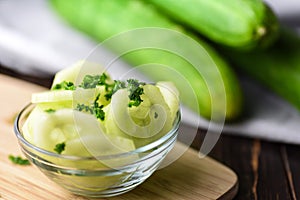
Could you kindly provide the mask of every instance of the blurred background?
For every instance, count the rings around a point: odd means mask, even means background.
[[[17,72],[42,77],[46,77],[53,76],[57,71],[70,65],[78,60],[86,57],[89,53],[98,43],[80,32],[72,28],[57,15],[50,6],[48,1],[44,0],[28,0],[24,1],[14,0],[0,0],[0,65],[4,68],[17,71]],[[241,76],[241,83],[243,88],[246,93],[246,99],[251,99],[246,102],[248,109],[252,111],[244,120],[237,122],[225,125],[224,132],[232,134],[239,134],[271,140],[300,144],[300,138],[299,134],[300,128],[299,122],[300,118],[299,112],[284,100],[268,90],[258,85],[247,77]],[[300,34],[300,0],[265,0],[278,16],[282,24],[291,28]],[[192,125],[196,125],[195,121],[200,120],[200,126],[206,128],[208,124],[206,120],[200,117],[189,110],[185,110],[183,121],[188,124]],[[109,54],[108,50],[102,49],[97,49],[101,55]],[[129,67],[124,63],[120,63],[120,68],[124,68]],[[253,99],[252,96],[261,97]],[[288,131],[290,135],[283,134]]]

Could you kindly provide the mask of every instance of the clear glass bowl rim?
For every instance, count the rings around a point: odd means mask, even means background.
[[[121,158],[123,157],[130,156],[148,151],[162,144],[170,138],[175,134],[177,134],[177,130],[178,130],[181,119],[181,114],[180,109],[177,113],[172,129],[162,137],[159,139],[155,141],[144,146],[138,148],[132,151],[124,152],[125,153],[116,154],[101,156],[82,157],[78,156],[68,155],[59,154],[45,150],[36,146],[32,144],[23,137],[23,135],[20,130],[19,123],[20,120],[28,109],[35,106],[35,104],[31,103],[29,103],[22,109],[16,117],[14,123],[14,131],[19,141],[20,142],[24,144],[24,145],[41,153],[49,156],[56,157],[61,159],[74,160],[78,161],[83,160],[96,160],[94,159],[100,160],[98,159],[104,160]]]

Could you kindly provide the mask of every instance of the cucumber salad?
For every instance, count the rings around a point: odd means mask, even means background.
[[[113,80],[109,74],[104,70],[99,70],[99,65],[96,72],[83,69],[96,64],[81,61],[73,65],[58,72],[55,76],[50,90],[32,94],[31,102],[36,106],[32,110],[22,128],[25,139],[37,146],[48,151],[60,154],[79,156],[97,156],[108,155],[131,151],[155,141],[163,136],[171,130],[173,126],[179,110],[179,93],[175,86],[170,82],[158,82],[155,84],[148,84],[135,79],[119,80]]]

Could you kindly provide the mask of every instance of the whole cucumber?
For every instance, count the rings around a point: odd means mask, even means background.
[[[282,29],[278,41],[270,48],[266,50],[262,51],[257,51],[249,53],[244,53],[233,51],[224,51],[228,57],[237,69],[239,69],[255,79],[284,98],[300,110],[300,41],[300,37],[296,34],[286,29]]]
[[[166,29],[171,30],[175,30],[175,33],[187,34],[183,27],[171,21],[170,19],[163,15],[153,6],[138,0],[125,0],[121,1],[111,0],[71,0],[73,1],[52,0],[52,5],[58,13],[72,25],[96,39],[97,41],[102,42],[116,35],[133,29],[151,27],[164,28],[157,32],[155,30],[152,34],[148,34],[141,29],[141,34],[134,34],[134,36],[119,38],[117,43],[107,45],[111,50],[117,53],[122,52],[122,49],[133,46],[140,41],[155,40],[158,45],[172,46],[177,44],[176,48],[188,53],[188,57],[201,64],[194,66],[187,60],[167,51],[150,49],[144,49],[126,54],[123,57],[128,63],[134,66],[155,63],[144,70],[147,75],[155,81],[164,80],[173,81],[180,92],[182,102],[192,109],[208,119],[217,120],[224,118],[227,120],[232,120],[238,117],[242,109],[242,95],[239,83],[233,71],[224,60],[216,51],[203,41],[190,34],[189,34],[202,49],[201,57],[197,57],[200,53],[194,52],[189,44],[180,41],[180,36],[176,36],[179,40],[162,36]],[[197,102],[192,100],[192,95],[183,83],[185,80],[193,90]],[[170,70],[164,71],[161,66],[167,66],[177,73],[171,74]],[[178,79],[178,74],[183,77],[182,81]],[[218,82],[218,78],[221,78],[222,83]],[[193,44],[190,38],[189,41]]]
[[[260,0],[225,0],[227,1],[218,0],[146,0],[160,9],[171,18],[185,25],[216,43],[239,49],[250,50],[254,48],[261,48],[273,43],[277,37],[278,23],[277,19],[271,9]]]

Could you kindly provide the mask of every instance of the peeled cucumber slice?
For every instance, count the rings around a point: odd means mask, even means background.
[[[51,89],[52,88],[57,84],[58,84],[64,81],[71,82],[72,82],[76,85],[79,85],[82,81],[85,75],[92,75],[103,74],[101,73],[105,72],[105,68],[101,65],[97,63],[89,62],[85,60],[80,60],[71,66],[64,69],[56,73],[52,85]]]
[[[62,154],[81,156],[99,156],[124,152],[134,150],[135,148],[134,144],[131,140],[115,137],[107,137],[104,133],[103,128],[97,119],[92,115],[84,113],[71,109],[61,109],[52,113],[48,113],[42,110],[38,106],[32,112],[25,125],[23,126],[24,136],[27,140],[39,147],[49,151],[54,152],[55,145],[59,143],[65,142],[66,146]]]
[[[179,92],[176,87],[172,82],[160,81],[162,82],[157,82],[156,86],[158,87],[162,95],[170,110],[170,115],[171,121],[174,121],[176,117],[180,103],[179,96]]]
[[[162,109],[166,112],[166,120],[165,120],[163,128],[160,131],[153,139],[155,140],[158,138],[159,138],[165,134],[170,131],[173,126],[173,121],[171,118],[171,112],[169,107],[163,95],[159,89],[159,88],[154,85],[151,85],[149,84],[144,86],[144,94],[148,96],[149,100],[150,98],[151,100],[152,105],[160,105]]]
[[[41,103],[58,102],[67,101],[71,101],[73,100],[73,96],[74,92],[70,90],[56,90],[54,91],[48,91],[37,93],[33,93],[31,98],[31,102],[34,103]]]
[[[104,125],[108,135],[115,135],[132,139],[137,147],[145,145],[159,138],[171,130],[173,122],[170,109],[159,89],[159,88],[153,85],[143,85],[144,93],[142,96],[143,102],[136,108],[129,108],[128,105],[129,98],[128,97],[128,91],[125,89],[119,90],[112,96],[111,103],[105,108],[106,116],[106,121]],[[141,113],[136,116],[135,113]],[[137,109],[132,111],[131,109]]]
[[[94,102],[98,94],[100,94],[98,102],[101,105],[106,105],[110,102],[105,98],[106,91],[104,86],[100,86],[92,89],[88,89],[78,88],[75,90],[52,90],[44,92],[37,93],[33,93],[32,95],[31,102],[37,104],[42,104],[46,107],[52,108],[63,107],[72,108],[70,107],[76,108],[77,104],[81,104],[90,105]]]
[[[138,120],[141,119],[143,120],[146,119],[148,114],[149,114],[149,110],[151,105],[151,102],[149,98],[144,94],[141,95],[142,103],[138,106],[133,106],[129,108],[129,114],[132,118],[133,120],[136,119]],[[138,121],[135,122],[138,123]]]
[[[82,104],[89,105],[93,104],[97,96],[100,95],[98,101],[99,105],[106,105],[110,102],[106,99],[105,94],[107,93],[104,86],[100,86],[92,89],[88,89],[78,88],[77,89],[73,91],[73,107],[76,108],[77,104]]]
[[[54,78],[53,81],[51,89],[52,88],[57,84],[58,84],[64,81],[71,82],[75,83],[76,80],[84,62],[85,61],[79,61],[77,62],[71,66],[64,69],[56,73]]]
[[[135,149],[135,146],[132,140],[121,137],[116,136],[112,137],[104,136],[107,137],[103,140],[107,142],[105,143],[101,141],[95,140],[95,139],[100,136],[86,135],[87,136],[80,137],[67,141],[66,146],[73,147],[77,147],[75,148],[66,148],[66,152],[65,150],[63,154],[70,155],[74,155],[89,156],[93,155],[97,156],[109,155],[127,152]]]
[[[134,122],[129,114],[128,102],[129,104],[128,91],[125,89],[119,90],[113,95],[111,102],[110,114],[112,115],[115,122],[114,125],[118,127],[121,131],[130,136],[138,138],[148,138],[153,136],[160,132],[164,125],[167,118],[167,114],[163,106],[159,104],[152,104],[148,109],[149,122],[141,126]],[[144,119],[140,119],[141,121]]]
[[[34,131],[34,126],[37,121],[39,118],[39,114],[41,113],[41,109],[39,105],[37,105],[31,112],[27,119],[22,127],[23,135],[26,140],[32,143],[33,143],[34,134],[33,129]]]

